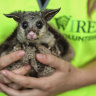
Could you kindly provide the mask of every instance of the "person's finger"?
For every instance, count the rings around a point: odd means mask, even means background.
[[[38,78],[31,77],[19,75],[6,70],[4,70],[2,71],[2,75],[3,75],[7,78],[13,82],[22,86],[26,88],[35,88],[48,89],[46,88],[50,87],[47,83],[47,82],[42,79]],[[43,78],[43,77],[42,76],[42,78]]]
[[[20,91],[10,88],[2,84],[0,84],[0,89],[9,96],[47,96],[48,93],[44,91],[37,89],[26,90]]]
[[[49,96],[48,93],[48,92],[38,89],[34,89],[30,90],[22,90],[21,92],[21,96]]]
[[[28,73],[30,71],[31,67],[30,65],[26,65],[18,69],[11,71],[17,74],[24,75]],[[8,84],[12,82],[13,81],[11,81],[7,78],[1,74],[0,75],[0,82],[3,83]]]
[[[16,61],[20,59],[24,56],[24,51],[17,51],[15,52],[14,52],[8,55],[4,56],[0,58],[0,69],[1,69]]]
[[[12,81],[7,78],[1,74],[0,75],[0,82],[6,84],[8,84],[9,87],[16,89],[20,89],[22,87],[20,85],[11,83]],[[31,69],[30,65],[25,65],[27,66],[24,66],[18,69],[11,71],[17,74],[23,75],[27,74],[30,70]]]
[[[36,55],[37,61],[38,59],[41,63],[46,64],[56,69],[62,69],[62,66],[64,66],[65,61],[59,58],[58,58],[55,56],[48,54],[38,54]]]
[[[9,85],[8,83],[8,86],[14,89],[21,89],[23,87],[19,85],[14,83],[10,83]]]
[[[13,72],[20,75],[24,75],[29,72],[31,68],[30,65],[25,65],[27,66],[24,66],[18,69],[11,71]],[[6,82],[11,84],[8,84],[9,87],[16,89],[20,89],[21,87],[21,86],[17,84],[11,83],[12,81],[9,80],[9,82]]]
[[[0,83],[4,83],[7,84],[11,82],[8,78],[4,76],[0,73]]]
[[[3,84],[0,83],[0,89],[9,96],[21,96],[19,91],[16,90],[8,87]]]
[[[11,71],[13,72],[20,75],[24,75],[28,73],[30,71],[31,67],[30,65],[26,65],[18,69]]]

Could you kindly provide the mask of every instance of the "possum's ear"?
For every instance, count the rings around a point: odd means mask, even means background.
[[[43,15],[46,21],[48,21],[52,19],[60,10],[61,8],[57,9],[51,10],[45,10],[45,13],[44,11]]]
[[[18,12],[13,12],[15,13],[8,14],[4,14],[5,16],[9,18],[13,18],[15,21],[20,22],[21,18],[21,14]]]

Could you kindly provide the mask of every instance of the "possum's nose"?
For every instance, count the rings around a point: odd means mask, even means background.
[[[31,39],[36,39],[37,37],[36,33],[35,33],[32,31],[30,31],[27,36],[27,39],[33,40]]]

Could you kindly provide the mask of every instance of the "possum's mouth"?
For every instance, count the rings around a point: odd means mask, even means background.
[[[27,37],[27,39],[32,40],[36,39],[37,37],[36,33],[35,32],[31,30],[32,31],[28,32]]]

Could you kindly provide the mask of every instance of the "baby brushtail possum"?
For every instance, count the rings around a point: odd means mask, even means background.
[[[73,57],[74,56],[74,52],[72,48],[60,33],[53,28],[53,27],[48,24],[48,21],[52,19],[60,10],[61,9],[56,9],[52,10],[42,10],[38,12],[30,12],[23,11],[25,12],[18,11],[20,12],[14,12],[10,14],[4,14],[5,16],[9,18],[13,18],[17,23],[18,21],[18,25],[16,29],[10,37],[6,40],[4,44],[0,46],[0,56],[2,56],[18,50],[24,50],[26,54],[25,55],[22,59],[18,61],[13,64],[10,65],[6,68],[4,69],[13,70],[20,67],[25,65],[26,64],[30,64],[32,67],[32,69],[30,73],[31,76],[39,77],[48,75],[54,72],[55,70],[55,69],[46,65],[41,64],[39,61],[37,61],[35,57],[36,53],[51,54],[55,55],[56,56],[65,60],[66,60],[70,61]]]

